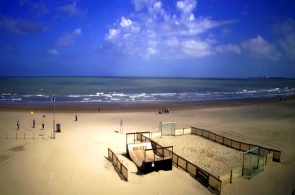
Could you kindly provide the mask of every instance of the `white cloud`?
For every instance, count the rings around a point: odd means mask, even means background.
[[[167,46],[170,47],[177,47],[179,44],[179,40],[175,37],[171,37],[165,41]]]
[[[285,53],[288,58],[292,60],[295,60],[295,33],[291,33],[293,34],[285,35],[284,38],[279,41],[279,45]]]
[[[105,37],[109,40],[111,40],[118,36],[119,32],[119,30],[114,29],[110,29],[109,32],[109,34]],[[127,34],[129,35],[125,37],[127,37],[131,34]]]
[[[153,5],[155,9],[159,9],[157,10],[161,9],[162,5],[161,1],[157,1],[159,2],[154,3],[154,5]]]
[[[277,60],[281,57],[281,53],[277,50],[275,46],[272,45],[265,40],[260,36],[259,35],[255,38],[249,39],[249,40],[241,44],[243,48],[247,50],[250,54],[251,56],[259,58],[264,58],[273,60]]]
[[[143,57],[146,59],[149,59],[150,57],[151,56],[157,54],[157,50],[153,47],[148,47],[146,53],[147,54]]]
[[[286,21],[280,24],[277,24],[275,28],[276,28],[276,31],[280,33],[282,36],[283,37],[279,40],[278,45],[282,50],[288,59],[294,60],[295,58],[295,21],[292,19],[287,19]]]
[[[197,4],[196,0],[184,0],[182,1],[177,1],[177,2],[176,6],[179,11],[180,11],[181,15],[181,19],[184,21],[192,21],[194,20],[194,16],[193,12]]]
[[[47,53],[54,55],[59,55],[59,52],[55,49],[51,49],[46,51],[49,52]]]
[[[182,12],[185,14],[186,14],[190,15],[195,8],[197,4],[195,0],[185,0],[181,1],[177,1],[177,8]]]
[[[131,14],[128,18],[122,16],[118,23],[115,23],[114,25],[105,36],[106,46],[108,50],[125,55],[130,55],[137,58],[163,58],[167,59],[184,58],[195,58],[204,57],[210,55],[214,55],[216,51],[214,47],[217,42],[215,39],[212,39],[212,33],[205,34],[215,28],[233,23],[235,21],[216,21],[209,18],[196,18],[193,12],[197,4],[196,0],[185,0],[179,1],[174,4],[174,11],[170,7],[166,11],[162,1],[150,0],[134,0],[133,2],[136,12]],[[223,52],[234,52],[234,48],[229,48],[230,46],[223,48]],[[202,40],[200,37],[202,34]]]
[[[294,33],[295,29],[295,21],[292,19],[290,18],[286,20],[286,21],[275,25],[274,30],[277,32],[284,34]]]
[[[154,15],[153,16],[154,18],[157,14],[164,15],[165,15],[165,12],[163,8],[162,7],[162,2],[160,1],[158,1],[156,2],[150,6],[148,8],[149,12]]]
[[[58,11],[59,10],[70,15],[71,16],[79,16],[83,15],[86,11],[87,10],[83,10],[79,9],[76,5],[76,2],[71,3],[73,4],[68,4],[61,6],[58,7]]]
[[[140,11],[145,8],[145,7],[150,6],[154,4],[155,0],[132,0],[132,2],[136,11]]]
[[[82,28],[78,28],[74,30],[73,35],[76,36],[80,36],[82,34],[81,29]]]
[[[216,51],[220,53],[228,52],[231,53],[235,53],[240,54],[241,52],[241,50],[239,46],[238,45],[228,44],[226,45],[220,45],[216,47]]]
[[[211,45],[206,42],[202,41],[191,40],[189,41],[185,41],[182,43],[182,47],[183,53],[190,57],[202,57],[207,56],[212,54],[211,49]]]
[[[121,19],[120,25],[124,28],[129,26],[132,25],[132,21],[129,19],[125,19],[123,16]]]
[[[72,33],[67,33],[59,38],[56,44],[59,46],[65,46],[65,47],[74,45],[75,41],[82,35],[82,31],[81,28],[79,28],[75,29]]]

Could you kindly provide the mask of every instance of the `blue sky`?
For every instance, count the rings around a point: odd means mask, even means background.
[[[0,76],[150,76],[195,77],[254,77],[258,76],[289,77],[295,77],[295,0],[249,0],[245,1],[227,0],[165,0],[161,1],[153,0],[99,0],[95,1],[85,0],[72,1],[68,0],[1,0],[0,5]]]

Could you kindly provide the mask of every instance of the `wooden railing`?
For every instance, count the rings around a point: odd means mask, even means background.
[[[120,174],[121,174],[126,181],[128,181],[128,171],[127,167],[122,164],[119,160],[115,153],[111,150],[108,147],[108,158],[113,164],[117,169],[115,170]]]

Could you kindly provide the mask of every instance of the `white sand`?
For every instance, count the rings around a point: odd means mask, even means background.
[[[295,184],[295,101],[277,103],[261,104],[258,111],[257,105],[234,107],[171,111],[171,114],[160,115],[155,112],[101,113],[78,113],[78,122],[73,121],[76,113],[56,113],[56,122],[61,123],[62,134],[56,134],[56,139],[52,140],[48,136],[52,131],[52,113],[36,113],[32,115],[28,112],[0,112],[0,194],[124,194],[211,194],[208,190],[185,172],[174,167],[172,171],[160,171],[145,175],[138,174],[134,163],[121,154],[125,154],[125,134],[119,134],[120,118],[123,118],[124,133],[142,131],[158,131],[159,122],[173,121],[177,122],[177,128],[183,128],[193,126],[210,130],[214,132],[228,136],[235,139],[276,149],[283,150],[282,163],[269,162],[264,171],[250,180],[243,178],[236,179],[233,184],[222,185],[222,194],[292,194]],[[129,182],[121,181],[113,166],[107,159],[107,148],[111,148],[129,169]],[[187,151],[198,150],[198,145],[190,145],[189,137],[182,137],[187,144],[186,150],[177,149],[177,143],[174,147],[181,157],[187,155]],[[204,156],[204,161],[212,163],[212,167],[215,166],[216,152],[213,148],[211,154]],[[27,138],[34,133],[38,139],[11,139],[16,132],[21,135],[26,132]],[[32,118],[36,119],[36,129],[31,129]],[[20,130],[16,131],[16,120],[20,120]],[[40,130],[42,119],[45,123],[45,130]],[[229,149],[227,147],[220,146],[221,153]],[[41,138],[45,131],[45,140]],[[6,139],[8,132],[10,139]]]
[[[242,167],[242,152],[226,147],[222,146],[219,144],[203,138],[195,135],[183,135],[179,136],[164,136],[161,138],[153,138],[156,142],[163,146],[173,146],[173,151],[177,154],[181,156],[201,168],[210,173],[216,177],[225,175],[229,173],[233,169],[238,167]]]

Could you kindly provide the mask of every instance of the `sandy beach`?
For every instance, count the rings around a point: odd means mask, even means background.
[[[149,131],[154,132],[159,131],[159,122],[175,121],[177,129],[187,128],[193,126],[211,131],[230,138],[282,151],[282,161],[278,163],[269,161],[263,172],[249,180],[242,177],[236,178],[232,184],[222,185],[222,194],[291,194],[295,188],[295,101],[292,97],[281,101],[270,99],[262,101],[238,101],[211,103],[170,104],[164,105],[155,104],[135,105],[120,105],[56,106],[55,122],[61,125],[61,133],[55,133],[55,139],[51,139],[53,128],[53,111],[52,106],[22,106],[0,105],[0,194],[140,194],[210,194],[212,193],[184,171],[176,167],[171,171],[160,171],[144,175],[140,173],[134,163],[126,157],[125,134],[129,132]],[[200,160],[190,159],[218,176],[241,164],[239,160],[230,161],[240,157],[242,153],[194,135],[183,135],[181,136],[157,138],[162,145],[174,143],[175,152],[183,157],[190,156],[194,152]],[[115,152],[129,171],[129,181],[125,182],[120,178],[111,162],[107,160],[108,148]],[[158,114],[158,109],[162,106],[171,108],[169,114]],[[123,134],[119,133],[121,118],[123,122]],[[33,118],[36,122],[36,127],[32,128]],[[21,126],[17,131],[17,120]],[[41,125],[43,120],[45,126],[43,130]],[[77,114],[78,121],[74,121]],[[101,107],[100,113],[97,108]]]

